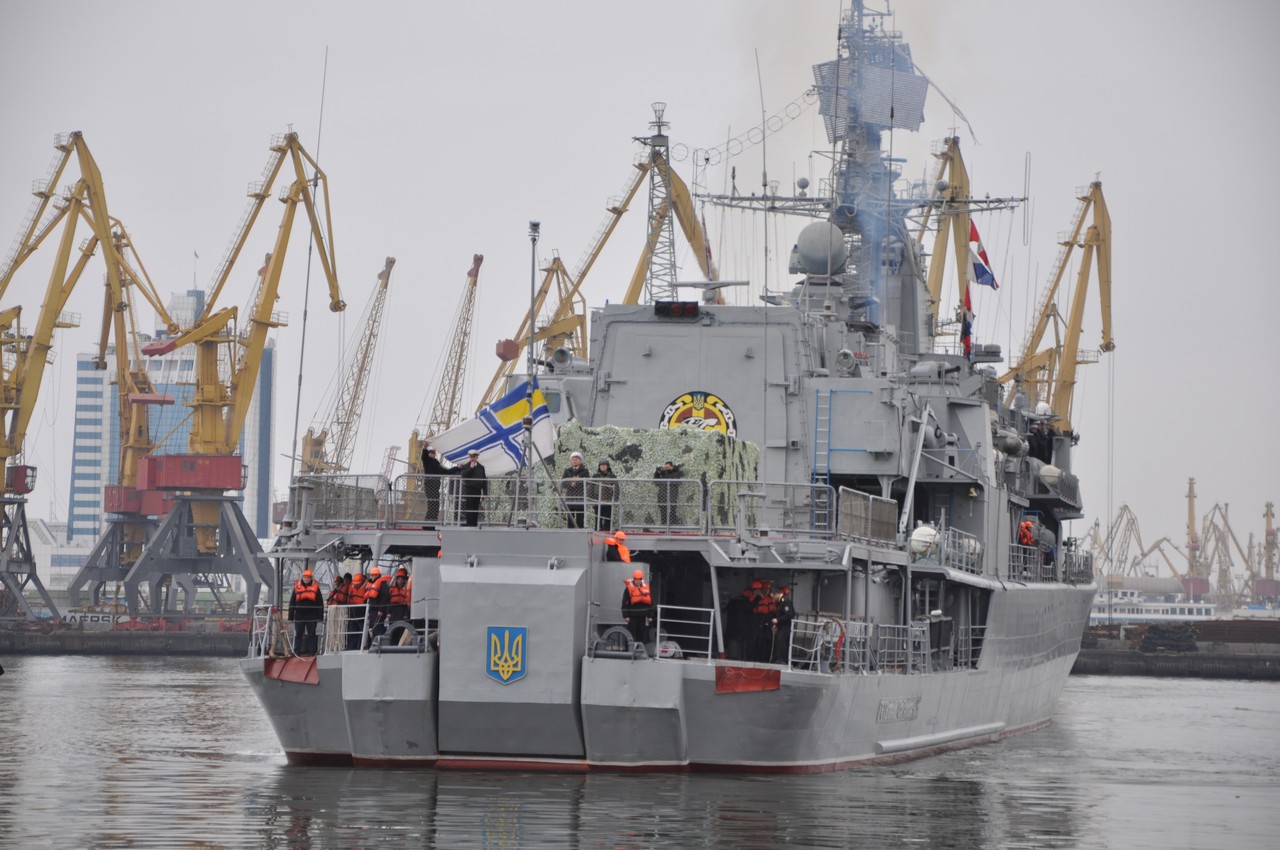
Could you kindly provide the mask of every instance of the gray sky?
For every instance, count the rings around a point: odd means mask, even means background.
[[[329,175],[338,266],[348,311],[341,319],[327,312],[319,270],[313,271],[301,428],[327,413],[326,394],[387,254],[397,257],[379,356],[357,449],[357,465],[376,471],[385,451],[424,419],[472,253],[484,253],[468,400],[478,398],[494,368],[493,343],[516,330],[529,286],[528,220],[541,219],[540,261],[558,251],[571,269],[627,179],[654,101],[666,101],[673,143],[711,149],[744,135],[766,114],[781,113],[812,84],[811,66],[834,56],[838,0],[607,3],[572,1],[461,3],[47,3],[12,0],[0,6],[0,237],[16,235],[59,132],[82,130],[104,175],[111,211],[128,226],[160,291],[187,290],[194,279],[205,289],[243,211],[246,185],[260,176],[270,137],[292,126]],[[1278,418],[1274,224],[1264,188],[1246,185],[1250,170],[1267,171],[1280,128],[1269,90],[1279,77],[1280,8],[1270,2],[1081,1],[1070,4],[988,0],[944,4],[902,0],[895,17],[921,67],[974,125],[959,132],[976,194],[1021,195],[1030,153],[1030,244],[1023,245],[1024,213],[991,213],[977,220],[1002,288],[974,292],[978,339],[1017,351],[1075,205],[1075,191],[1100,175],[1114,224],[1113,355],[1082,370],[1073,416],[1083,437],[1076,457],[1090,515],[1104,522],[1124,502],[1141,518],[1145,539],[1185,537],[1187,478],[1196,477],[1201,515],[1215,502],[1228,502],[1238,536],[1261,535],[1263,504],[1280,496],[1280,453],[1270,435]],[[100,295],[86,275],[68,307],[85,315],[85,328],[61,335],[26,448],[42,475],[31,512],[65,517],[76,353],[90,348]],[[810,149],[828,149],[815,108],[809,107],[767,139],[701,175],[707,188],[722,191],[734,166],[740,192],[759,188],[762,163],[786,191],[797,176],[824,177]],[[278,305],[292,320],[279,334],[278,447],[290,447],[305,289],[305,233],[297,226]],[[706,218],[724,278],[760,280],[765,264],[760,221],[708,208]],[[592,305],[621,297],[643,242],[640,202],[610,242],[586,285]],[[894,154],[909,158],[907,177],[933,173],[930,146],[959,122],[932,91],[923,130],[893,135]],[[269,205],[223,303],[244,303],[280,213]],[[53,254],[47,248],[27,265],[5,299],[35,312]],[[767,274],[779,282],[796,224],[768,227],[776,253]],[[1093,288],[1083,346],[1097,346],[1099,308]],[[325,50],[329,55],[322,130],[318,131]],[[277,488],[283,493],[289,461],[276,463]],[[686,279],[696,269],[686,250],[680,258]],[[676,165],[692,181],[689,159]]]

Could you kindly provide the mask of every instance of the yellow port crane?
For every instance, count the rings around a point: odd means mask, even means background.
[[[90,589],[89,604],[96,608],[105,603],[102,593],[108,583],[122,583],[159,524],[157,518],[167,511],[163,492],[142,490],[137,485],[138,464],[155,449],[150,426],[150,411],[153,406],[174,404],[173,396],[156,393],[141,352],[132,290],[142,295],[171,333],[178,327],[166,311],[126,229],[117,221],[113,221],[113,257],[119,268],[120,289],[114,289],[109,278],[105,293],[101,332],[93,368],[107,370],[109,357],[114,360],[114,382],[117,396],[119,455],[116,483],[105,486],[103,504],[107,524],[80,570],[68,585],[68,603],[74,609],[81,605],[80,592],[88,585]]]
[[[1266,502],[1264,512],[1264,519],[1265,523],[1262,556],[1264,571],[1263,577],[1255,588],[1256,595],[1260,598],[1269,600],[1273,602],[1280,601],[1280,585],[1276,578],[1277,554],[1277,531],[1275,525],[1274,502]]]
[[[934,182],[935,196],[932,204],[925,206],[916,235],[916,242],[921,246],[932,215],[936,211],[939,222],[927,278],[933,326],[937,325],[941,303],[946,252],[954,234],[954,256],[961,289],[960,302],[964,302],[964,289],[969,283],[964,271],[968,262],[971,189],[967,169],[960,150],[958,137],[947,137],[935,155],[939,162]]]
[[[328,284],[331,312],[345,310],[337,279],[326,174],[299,141],[296,132],[273,137],[265,181],[250,186],[250,204],[235,240],[217,276],[206,308],[190,330],[174,338],[154,342],[142,348],[145,355],[159,355],[189,344],[196,347],[189,454],[147,457],[139,469],[142,487],[173,492],[173,507],[124,581],[130,613],[137,609],[141,582],[150,583],[153,611],[160,612],[159,584],[172,578],[185,592],[184,611],[193,609],[196,583],[212,584],[212,574],[243,576],[249,609],[256,605],[261,583],[272,588],[275,579],[257,539],[230,491],[243,489],[243,474],[238,447],[256,385],[269,330],[285,325],[285,319],[273,311],[298,206],[305,207],[320,264]],[[273,184],[287,161],[292,167],[293,179],[279,197],[285,207],[272,249],[258,273],[258,282],[243,332],[235,329],[239,313],[235,307],[214,309]],[[219,351],[228,351],[225,382],[220,373]]]
[[[309,427],[303,438],[301,454],[300,471],[302,475],[342,472],[350,470],[359,423],[362,415],[366,390],[382,325],[389,282],[396,258],[387,256],[383,268],[377,275],[378,284],[371,298],[370,305],[342,385],[327,422],[319,431]]]
[[[408,442],[408,462],[410,475],[420,475],[423,471],[422,450],[431,438],[447,430],[459,421],[461,410],[461,395],[465,376],[480,269],[484,259],[482,254],[473,254],[473,263],[467,274],[463,295],[449,335],[450,347],[445,359],[442,373],[435,393],[430,416],[425,425],[414,428]]]
[[[650,144],[646,156],[634,163],[635,172],[628,181],[621,197],[608,205],[606,216],[590,241],[575,271],[571,275],[557,254],[543,270],[544,278],[513,339],[509,344],[500,344],[500,363],[477,406],[477,410],[490,404],[505,393],[507,380],[516,372],[531,335],[533,344],[542,344],[542,359],[547,361],[556,350],[565,349],[574,357],[586,360],[588,356],[585,300],[580,292],[588,274],[640,188],[648,180],[657,199],[648,223],[648,238],[621,304],[639,304],[653,263],[653,246],[659,242],[673,212],[704,276],[711,281],[718,280],[718,272],[710,256],[706,234],[696,214],[688,186],[670,166],[662,145]],[[549,318],[539,327],[536,317],[543,315],[553,286],[556,291],[555,306],[548,310]]]
[[[128,303],[124,293],[130,267],[117,249],[127,237],[122,226],[109,213],[101,172],[80,132],[57,136],[55,146],[58,152],[47,178],[38,183],[33,193],[36,198],[14,250],[0,267],[0,300],[6,296],[16,273],[52,233],[62,228],[40,312],[34,327],[25,333],[20,323],[21,306],[0,306],[0,410],[5,424],[0,439],[0,460],[6,465],[3,492],[3,526],[0,533],[0,581],[6,590],[0,603],[0,617],[21,608],[29,618],[35,616],[22,591],[29,585],[34,587],[55,618],[59,615],[39,579],[31,550],[25,511],[26,497],[35,484],[35,468],[18,462],[52,350],[55,329],[79,326],[79,316],[63,312],[68,300],[93,255],[100,249],[105,261],[106,294],[104,320]],[[81,175],[65,194],[58,194],[54,188],[74,157]],[[139,288],[160,314],[166,315],[153,288]],[[90,235],[77,247],[76,228],[82,220],[90,227]]]
[[[1019,358],[1000,379],[1000,383],[1018,382],[1029,395],[1033,410],[1040,401],[1048,404],[1062,431],[1071,431],[1072,400],[1078,366],[1098,361],[1100,352],[1111,352],[1115,347],[1111,329],[1111,222],[1100,181],[1096,181],[1078,195],[1078,204],[1072,229],[1060,245],[1048,286],[1041,299],[1033,326],[1024,343]],[[1102,324],[1100,350],[1083,351],[1079,346],[1090,279],[1090,270],[1096,264]],[[1078,246],[1082,252],[1069,314],[1064,320],[1055,300],[1073,252]],[[1054,344],[1042,348],[1050,324],[1054,327]]]

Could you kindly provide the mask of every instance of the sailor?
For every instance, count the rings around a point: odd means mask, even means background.
[[[440,505],[441,489],[444,482],[443,476],[450,474],[450,470],[446,469],[439,459],[435,447],[425,446],[422,455],[423,474],[424,476],[423,485],[426,498],[426,511],[425,518],[428,524],[440,521]]]
[[[327,602],[328,606],[341,605],[347,605],[349,598],[349,591],[351,579],[351,573],[343,575],[335,575],[332,588],[328,597]]]
[[[1025,519],[1019,523],[1018,540],[1019,545],[1026,546],[1035,546],[1037,542],[1034,530],[1034,525],[1031,519]]]
[[[774,611],[771,622],[771,649],[770,662],[780,664],[789,664],[792,621],[795,617],[795,610],[790,597],[790,587],[784,586],[774,591],[773,597]]]
[[[663,526],[669,528],[677,518],[677,493],[678,485],[675,480],[682,478],[682,470],[671,461],[666,461],[663,465],[655,470],[654,477],[664,482],[657,485],[660,516]]]
[[[346,649],[351,650],[360,649],[366,611],[365,596],[368,589],[366,578],[363,572],[356,572],[351,580],[348,592],[348,604],[353,607],[348,608],[348,615]]]
[[[597,471],[593,474],[593,495],[596,501],[596,530],[605,531],[612,529],[613,506],[617,496],[616,476],[611,467],[609,460],[600,460]]]
[[[777,608],[770,583],[759,580],[760,588],[753,587],[757,592],[753,609],[753,637],[754,643],[750,660],[762,662],[768,662],[772,654],[774,620]]]
[[[616,541],[620,559],[624,562],[631,563],[631,553],[629,548],[626,544],[627,535],[625,531],[619,530],[613,536]]]
[[[410,617],[410,595],[408,585],[408,573],[405,567],[399,567],[395,572],[388,590],[388,611],[387,618],[389,622],[408,621]]]
[[[351,610],[349,606],[352,583],[352,574],[334,575],[333,585],[327,600],[328,615],[326,629],[326,646],[338,650],[345,648],[346,640],[344,636],[348,630]],[[329,635],[336,636],[331,639]]]
[[[368,631],[371,639],[380,635],[385,631],[390,598],[388,583],[389,576],[384,577],[378,567],[374,566],[370,569],[366,583],[365,600],[368,606]]]
[[[620,551],[618,542],[615,536],[610,536],[605,539],[606,550],[605,553],[605,562],[621,562],[623,559]]]
[[[653,613],[653,605],[650,587],[645,579],[643,570],[638,569],[633,572],[632,578],[625,581],[624,591],[621,608],[624,620],[634,640],[643,644],[649,641],[649,628]]]
[[[487,477],[484,466],[479,462],[479,452],[474,449],[468,452],[468,463],[460,468],[459,474],[462,479],[462,506],[464,526],[477,527],[480,519],[482,498],[488,491]]]
[[[1048,464],[1052,456],[1052,445],[1051,440],[1043,428],[1040,421],[1034,419],[1029,423],[1027,439],[1029,456]]]
[[[563,472],[561,485],[568,511],[568,528],[584,528],[584,485],[582,480],[590,477],[589,470],[584,466],[582,454],[576,451],[571,453],[569,466]]]
[[[288,619],[295,624],[294,650],[297,655],[315,655],[318,648],[317,625],[323,616],[324,603],[319,585],[314,580],[312,570],[304,570],[300,578],[295,584],[289,606]]]

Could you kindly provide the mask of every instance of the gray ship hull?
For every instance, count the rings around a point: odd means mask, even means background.
[[[299,681],[268,675],[283,660],[251,656],[241,662],[241,669],[263,707],[290,762],[297,764],[347,765],[352,764],[352,750],[346,721],[343,694],[343,660],[340,654],[317,656],[310,678],[315,682]]]
[[[973,745],[1045,725],[1078,653],[1082,619],[1087,617],[1093,589],[1057,587],[1013,590],[1004,601],[1009,617],[1000,622],[1026,626],[1016,634],[988,635],[988,655],[979,669],[908,675],[838,675],[782,670],[778,690],[738,693],[717,693],[716,668],[727,663],[659,660],[585,659],[583,667],[583,711],[589,763],[592,767],[716,769],[811,772],[915,758],[942,750]],[[1040,646],[1030,659],[1023,651],[1003,652],[998,647]],[[767,665],[749,665],[742,669],[766,672]]]
[[[890,673],[831,674],[736,661],[581,657],[579,698],[560,709],[570,711],[581,733],[566,751],[563,735],[538,733],[534,723],[502,723],[503,713],[534,718],[553,716],[537,702],[465,700],[470,719],[456,728],[466,731],[461,747],[439,747],[439,728],[451,726],[445,706],[461,704],[460,693],[441,688],[435,652],[384,655],[356,651],[320,657],[318,684],[265,680],[260,659],[245,660],[244,670],[271,719],[290,763],[343,763],[453,768],[639,771],[733,770],[804,773],[895,762],[994,740],[1045,725],[1075,660],[1094,587],[1053,586],[1009,588],[992,604],[998,607],[978,668],[903,675]],[[722,691],[717,687],[718,671],[745,676],[777,674],[775,690]],[[558,668],[565,685],[578,677],[575,664]]]

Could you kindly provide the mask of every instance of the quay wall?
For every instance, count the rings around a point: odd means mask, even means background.
[[[94,631],[60,630],[48,632],[17,630],[0,630],[0,655],[53,655],[68,654],[91,655],[158,655],[224,657],[242,657],[248,654],[249,632],[115,631]]]
[[[1131,625],[1109,624],[1089,628],[1083,637],[1081,650],[1072,670],[1073,674],[1244,679],[1280,681],[1280,620],[1231,619],[1188,622],[1172,622]]]

